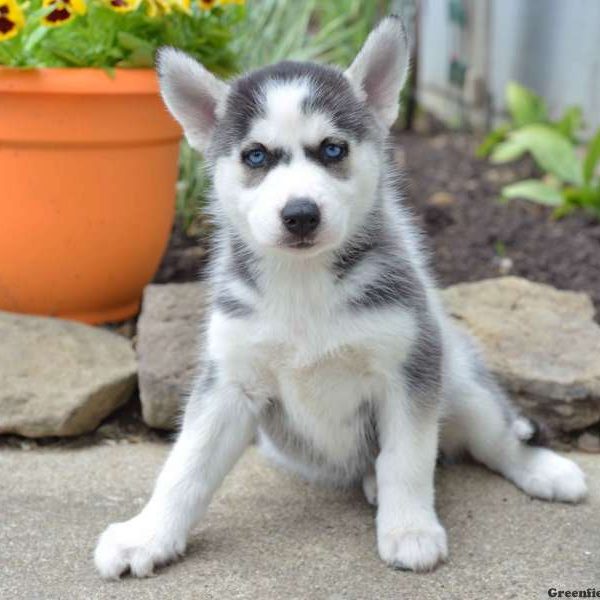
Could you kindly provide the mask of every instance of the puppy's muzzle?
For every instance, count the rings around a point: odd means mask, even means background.
[[[319,208],[315,202],[308,198],[296,198],[288,201],[281,211],[281,218],[287,231],[299,238],[306,238],[313,234],[318,227],[321,221],[321,217]]]

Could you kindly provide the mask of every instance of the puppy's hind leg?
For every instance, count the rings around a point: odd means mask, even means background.
[[[551,501],[580,502],[586,495],[585,475],[575,463],[548,449],[527,445],[526,438],[533,432],[528,421],[515,415],[503,393],[482,365],[477,364],[477,368],[451,382],[447,390],[449,396],[447,408],[448,412],[441,442],[442,449],[450,452],[462,446],[473,458],[512,481],[515,485],[531,496]]]
[[[221,385],[211,376],[197,386],[188,403],[181,433],[158,479],[150,501],[138,515],[127,521],[110,525],[100,537],[95,552],[95,563],[101,575],[107,578],[117,578],[128,569],[135,576],[142,577],[150,575],[156,565],[163,564],[183,554],[190,529],[204,513],[214,492],[251,440],[255,432],[254,417],[240,391],[233,386]]]

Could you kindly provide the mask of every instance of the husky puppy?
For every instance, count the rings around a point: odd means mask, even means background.
[[[211,276],[214,294],[207,324],[207,348],[202,369],[186,406],[182,429],[145,508],[130,520],[109,526],[99,538],[94,563],[103,577],[116,578],[126,571],[140,578],[183,553],[190,528],[204,515],[214,492],[253,438],[280,463],[313,481],[345,485],[361,482],[368,501],[377,505],[376,529],[379,555],[390,566],[418,571],[430,570],[447,557],[447,539],[434,509],[434,472],[438,451],[451,456],[464,451],[535,498],[577,503],[586,494],[585,476],[575,464],[552,451],[527,444],[534,431],[530,422],[518,416],[486,369],[469,338],[453,326],[444,312],[398,188],[387,132],[398,114],[398,98],[408,69],[407,46],[401,20],[390,16],[381,22],[347,71],[308,63],[286,62],[251,72],[226,85],[181,51],[165,47],[157,61],[163,98],[193,147],[204,153],[213,178],[212,210],[217,229]]]

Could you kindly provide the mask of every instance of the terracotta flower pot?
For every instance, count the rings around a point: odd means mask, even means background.
[[[99,69],[56,69],[20,70],[0,67],[0,310],[58,316],[93,323],[125,319],[137,313],[143,288],[152,279],[166,245],[173,220],[180,128],[168,114],[159,97],[155,73],[150,70],[117,70],[114,79]]]

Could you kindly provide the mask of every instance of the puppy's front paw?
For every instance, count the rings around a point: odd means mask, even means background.
[[[128,521],[110,525],[100,536],[94,555],[95,564],[102,577],[118,579],[128,569],[132,575],[138,577],[146,577],[152,574],[155,566],[167,563],[182,555],[185,549],[185,538],[172,536],[157,530],[155,523],[139,515]]]
[[[420,572],[433,570],[438,564],[447,558],[447,542],[445,530],[437,522],[430,525],[412,528],[400,528],[378,532],[378,546],[380,557],[391,566],[395,568]]]

